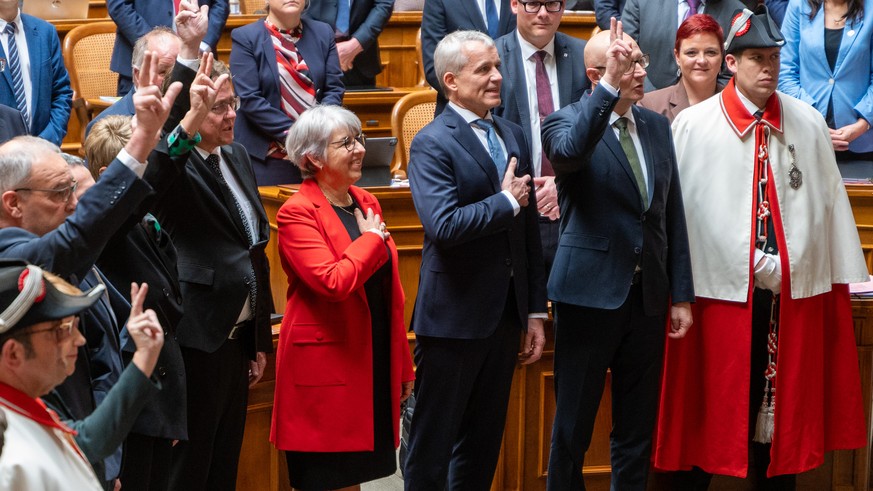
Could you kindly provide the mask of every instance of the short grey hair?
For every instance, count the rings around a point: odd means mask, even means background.
[[[479,31],[471,30],[463,30],[453,32],[441,40],[437,46],[434,53],[434,69],[444,96],[449,97],[444,82],[444,77],[446,73],[459,73],[469,61],[464,49],[468,43],[477,42],[482,44],[486,47],[495,47],[494,40],[486,34]]]
[[[170,39],[179,40],[181,43],[181,39],[171,28],[164,26],[158,26],[139,38],[134,45],[131,62],[132,67],[139,69],[143,62],[145,53],[148,49],[148,45],[151,40],[166,36]]]
[[[87,167],[85,160],[80,157],[70,154],[63,152],[62,151],[61,156],[70,167],[77,167],[75,166]]]
[[[361,123],[357,116],[349,110],[339,106],[331,105],[317,105],[302,113],[289,130],[285,144],[289,159],[299,168],[303,177],[308,178],[313,176],[317,170],[310,161],[313,157],[322,159],[326,158],[329,141],[333,133],[340,129],[346,129],[351,133],[356,135],[361,132]]]
[[[39,137],[29,136],[18,136],[0,146],[0,194],[18,188],[29,180],[33,163],[44,157],[48,153],[62,154],[60,148],[56,145]]]

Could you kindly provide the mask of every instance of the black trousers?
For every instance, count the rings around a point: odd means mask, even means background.
[[[249,361],[241,340],[227,340],[214,354],[183,347],[182,353],[185,363],[188,400],[188,441],[180,442],[173,448],[173,460],[171,468],[170,489],[181,491],[185,490],[234,491],[236,487],[237,470],[245,423],[247,406]]]
[[[753,441],[757,416],[762,403],[765,384],[764,373],[768,362],[767,345],[772,301],[773,297],[771,291],[755,288],[753,297],[750,386],[749,403],[749,426],[748,430],[750,462],[749,475],[755,490],[764,491],[792,491],[796,489],[796,474],[775,476],[769,479],[766,474],[770,463],[770,444],[764,444]],[[696,467],[690,471],[674,473],[674,488],[683,491],[704,491],[708,489],[713,475]]]
[[[493,334],[485,339],[456,339],[417,336],[414,356],[417,367],[415,387],[416,405],[411,424],[408,456],[405,463],[404,478],[405,489],[412,491],[478,490],[486,491],[490,489],[501,446],[513,373],[517,360],[520,335],[518,315],[514,296],[510,295],[503,312],[502,318]]]
[[[652,439],[657,413],[660,376],[665,336],[665,315],[647,316],[643,310],[641,286],[633,285],[624,304],[616,310],[593,309],[562,303],[554,303],[555,339],[554,369],[556,400],[556,412],[553,426],[547,486],[550,491],[585,490],[582,473],[584,456],[590,445],[595,419],[604,388],[607,370],[611,371],[613,429],[611,435],[612,489],[621,491],[644,490],[648,476]]]
[[[124,491],[162,491],[168,489],[173,449],[172,440],[148,436],[136,433],[130,433],[125,441],[124,446],[124,458],[120,478]]]
[[[545,267],[546,277],[548,279],[555,256],[557,248],[559,236],[559,220],[550,220],[545,217],[539,217],[538,221]]]

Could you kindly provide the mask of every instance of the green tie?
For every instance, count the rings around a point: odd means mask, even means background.
[[[642,169],[638,154],[632,139],[627,128],[628,123],[628,119],[624,117],[619,117],[614,124],[619,130],[619,138],[621,146],[627,158],[632,169],[638,186],[644,209],[648,207],[648,199],[647,186]]]

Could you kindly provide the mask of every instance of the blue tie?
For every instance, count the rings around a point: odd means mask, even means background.
[[[348,34],[349,28],[350,4],[352,0],[338,0],[338,10],[336,20],[336,31],[343,34]]]
[[[502,180],[506,169],[506,157],[502,148],[493,122],[485,119],[478,119],[472,123],[486,132],[486,137],[489,153],[496,166],[498,175],[498,180]]]
[[[29,112],[28,114],[23,80],[20,65],[17,44],[14,37],[16,29],[15,22],[10,22],[6,24],[5,32],[8,36],[8,63],[13,84],[13,91],[15,96],[17,107],[22,115],[26,128],[30,131],[31,126]]]
[[[496,4],[494,3],[499,0],[485,0],[486,17],[488,33],[491,38],[497,39],[499,32],[498,28],[499,22]]]

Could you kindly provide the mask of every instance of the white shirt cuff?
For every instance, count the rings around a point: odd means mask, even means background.
[[[606,82],[601,78],[599,84],[603,86],[610,94],[614,96],[618,96],[619,94],[619,90],[608,83]]]
[[[529,313],[528,318],[529,319],[546,319],[548,318],[548,314],[546,313]]]
[[[140,178],[142,178],[144,174],[146,167],[147,163],[142,163],[133,158],[123,147],[115,158],[126,166],[132,171]]]
[[[514,197],[508,190],[503,190],[505,191],[501,191],[501,194],[505,195],[509,201],[513,208],[513,215],[516,216],[520,210],[520,206],[518,202]]]

